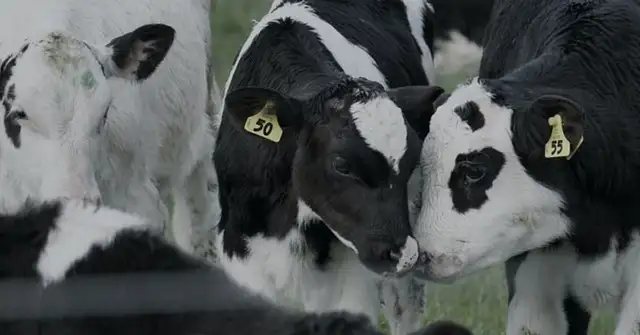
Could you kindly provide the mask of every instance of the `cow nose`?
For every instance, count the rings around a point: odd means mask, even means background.
[[[392,264],[396,264],[395,269],[397,273],[403,273],[410,270],[415,266],[418,261],[420,255],[417,241],[413,237],[409,236],[402,241],[398,243],[396,248],[389,250],[389,259],[391,260]]]

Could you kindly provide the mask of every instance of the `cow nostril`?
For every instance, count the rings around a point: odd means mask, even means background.
[[[402,256],[401,252],[392,250],[390,250],[389,253],[389,259],[394,262],[398,262],[401,258]]]

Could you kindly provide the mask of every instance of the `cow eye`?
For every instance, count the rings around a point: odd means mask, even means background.
[[[479,182],[483,179],[486,173],[486,169],[484,166],[480,165],[466,165],[465,168],[465,181],[470,184]]]
[[[348,163],[347,162],[343,157],[337,156],[335,156],[332,162],[333,168],[338,174],[346,176],[350,176],[351,174]]]

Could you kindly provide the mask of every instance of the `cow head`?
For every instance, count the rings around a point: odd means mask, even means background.
[[[574,161],[563,158],[545,158],[545,146],[550,137],[551,129],[548,119],[560,114],[564,123],[563,130],[573,149],[577,147],[582,134],[581,108],[569,98],[525,88],[514,87],[512,92],[505,95],[498,81],[482,81],[475,79],[470,84],[460,87],[451,94],[447,101],[438,107],[431,120],[429,133],[423,145],[422,164],[423,177],[422,206],[415,233],[427,256],[426,265],[418,267],[426,278],[434,280],[451,280],[503,261],[522,252],[541,247],[566,236],[570,227],[568,219],[565,215],[566,185],[575,182],[569,167]]]
[[[413,236],[408,216],[407,183],[419,160],[422,139],[428,130],[428,119],[433,112],[432,101],[444,91],[438,87],[408,87],[385,90],[381,85],[367,80],[348,78],[332,84],[305,98],[295,98],[284,93],[262,88],[241,88],[229,93],[226,98],[226,106],[237,126],[244,127],[247,119],[256,114],[266,105],[270,105],[270,114],[276,116],[283,131],[279,144],[264,140],[264,145],[279,145],[284,150],[295,149],[291,172],[293,189],[298,195],[298,222],[305,225],[323,221],[340,241],[357,253],[363,264],[376,273],[395,275],[401,274],[412,268],[418,257],[418,246]],[[416,124],[415,131],[409,124]]]
[[[0,67],[0,98],[4,119],[0,136],[0,184],[2,188],[2,206],[12,206],[11,202],[19,205],[26,198],[43,199],[59,197],[77,198],[96,202],[100,200],[93,164],[97,150],[96,144],[103,132],[109,116],[108,112],[113,98],[107,79],[111,77],[118,77],[135,82],[141,82],[150,76],[164,58],[173,42],[175,32],[173,28],[160,24],[149,24],[102,44],[93,45],[64,33],[54,32],[48,34],[41,39],[29,41],[2,60]]]

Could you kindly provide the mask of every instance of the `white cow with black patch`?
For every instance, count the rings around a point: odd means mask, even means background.
[[[213,142],[207,110],[210,109],[208,60],[210,51],[209,0],[174,1],[170,0],[112,1],[108,4],[95,0],[8,0],[3,2],[0,17],[0,98],[4,119],[0,141],[0,209],[13,210],[26,199],[47,199],[62,196],[103,203],[151,218],[163,230],[168,222],[167,201],[173,201],[174,215],[184,227],[178,227],[178,233],[190,227],[190,221],[205,222],[213,204],[206,184],[214,179],[211,158]],[[191,242],[188,232],[177,237],[179,244],[190,250]]]
[[[365,316],[341,312],[313,314],[287,310],[276,306],[237,285],[225,272],[185,253],[166,241],[155,231],[155,224],[138,216],[76,200],[58,200],[41,203],[29,203],[12,212],[0,214],[0,334],[7,335],[239,335],[261,334],[270,335],[292,334],[299,335],[381,335]],[[410,335],[472,335],[464,326],[440,320]]]
[[[640,321],[640,249],[638,215],[640,200],[640,139],[637,134],[640,123],[640,61],[640,4],[628,1],[503,0],[497,3],[487,33],[487,41],[479,77],[436,102],[437,109],[430,122],[430,131],[424,142],[422,157],[423,186],[422,207],[415,232],[428,261],[420,267],[425,277],[434,280],[453,280],[510,259],[508,269],[511,275],[507,334],[585,334],[590,316],[581,310],[594,310],[610,302],[618,313],[614,335],[638,334]]]
[[[419,246],[413,237],[408,208],[407,183],[417,166],[422,138],[426,132],[424,116],[432,113],[432,101],[444,91],[419,85],[428,85],[433,75],[431,20],[432,10],[425,0],[390,0],[382,2],[345,2],[326,0],[274,1],[270,10],[255,26],[239,52],[225,89],[225,106],[220,121],[214,160],[219,183],[219,195],[222,211],[219,223],[218,254],[222,266],[238,282],[278,303],[300,302],[307,311],[345,310],[364,313],[374,321],[379,318],[381,298],[393,334],[405,334],[419,327],[423,311],[423,286],[407,274],[417,262]]]

